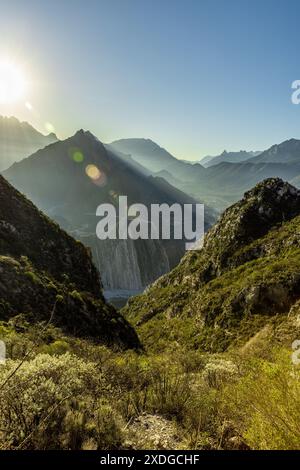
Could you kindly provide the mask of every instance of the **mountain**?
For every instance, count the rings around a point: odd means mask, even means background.
[[[118,152],[119,157],[131,166],[139,166],[139,170],[146,174],[164,178],[171,185],[199,201],[204,202],[207,207],[207,211],[211,214],[214,212],[213,218],[215,219],[220,209],[224,208],[224,202],[222,198],[220,203],[213,197],[207,196],[206,191],[202,192],[199,198],[199,189],[205,179],[205,169],[201,164],[177,159],[164,149],[154,142],[148,139],[123,139],[113,142],[107,146],[115,152]]]
[[[164,149],[150,139],[134,138],[130,138],[124,139],[117,140],[109,144],[109,145],[113,151],[117,151],[130,156],[140,164],[152,172],[158,172],[165,169],[173,163],[177,161],[177,159]]]
[[[29,124],[26,122],[21,122],[14,117],[6,117],[0,116],[0,171],[5,170],[15,162],[19,161],[40,149],[58,140],[57,137],[52,133],[46,136],[40,133]]]
[[[213,187],[217,192],[218,188],[224,191],[238,192],[242,193],[264,179],[272,177],[279,177],[286,180],[289,180],[300,173],[300,163],[295,162],[294,164],[274,163],[257,163],[255,164],[250,161],[243,163],[230,163],[224,162],[206,169],[206,178],[202,181],[203,186]]]
[[[249,152],[242,150],[241,150],[237,152],[227,152],[225,149],[220,155],[214,156],[207,156],[203,158],[200,160],[200,164],[205,167],[209,167],[224,162],[236,163],[240,163],[250,159],[251,158],[255,157],[261,153],[262,152],[255,152],[251,151]]]
[[[90,253],[80,242],[76,241],[35,207],[32,203],[17,191],[1,176],[0,181],[0,315],[1,321],[23,316],[30,323],[49,321],[69,334],[93,338],[97,341],[112,346],[126,348],[139,347],[139,341],[134,330],[112,306],[106,304],[102,294],[102,287],[98,272],[92,262]]]
[[[241,198],[243,193],[265,178],[278,177],[288,181],[293,181],[300,173],[300,160],[296,158],[300,148],[300,141],[293,139],[274,146],[264,152],[247,152],[242,150],[238,152],[229,152],[225,151],[220,155],[213,157],[205,157],[199,164],[177,159],[164,149],[152,141],[144,139],[123,139],[112,143],[108,147],[117,150],[120,158],[126,160],[128,164],[137,167],[146,174],[162,177],[175,187],[194,198],[202,201],[208,206],[213,208],[219,214],[227,207]]]
[[[298,188],[300,188],[300,173],[299,175],[295,177],[290,180],[290,183]]]
[[[122,312],[136,326],[146,348],[154,350],[161,350],[173,343],[212,352],[220,352],[238,344],[243,344],[269,324],[272,332],[284,322],[293,306],[300,298],[300,190],[277,178],[271,178],[260,183],[244,195],[243,199],[226,210],[218,222],[206,235],[203,248],[198,251],[189,252],[175,269],[152,285],[145,293],[130,300]]]
[[[194,176],[203,175],[204,169],[199,163],[193,163],[183,160],[179,160],[173,156],[167,151],[151,140],[147,139],[142,139],[135,138],[131,139],[124,139],[112,142],[109,146],[115,151],[119,152],[121,158],[126,159],[130,156],[134,160],[153,174],[160,174],[161,171],[166,171],[173,178],[183,181],[188,181],[196,178]]]
[[[188,183],[178,185],[181,189],[189,187],[189,193],[194,197],[203,201],[221,212],[231,204],[237,201],[242,197],[243,193],[261,181],[267,178],[277,177],[292,182],[300,173],[300,164],[296,162],[292,163],[254,163],[250,160],[242,163],[234,163],[224,162],[217,165],[213,165],[205,169],[205,173],[201,176],[197,176]]]
[[[257,156],[250,159],[250,163],[300,163],[300,140],[295,139],[291,139],[278,144],[272,146],[267,150],[261,153]]]
[[[3,174],[18,189],[25,194],[40,208],[57,221],[70,233],[92,248],[95,263],[101,273],[104,287],[108,291],[136,291],[141,290],[177,264],[185,251],[185,240],[99,240],[96,236],[96,226],[100,219],[96,215],[96,209],[100,203],[110,203],[117,207],[118,195],[127,195],[129,204],[142,203],[149,207],[154,203],[180,204],[193,203],[193,199],[172,186],[162,178],[145,175],[113,152],[90,133],[80,130],[72,137],[63,141],[55,143],[37,152],[21,162],[15,164]],[[207,210],[206,225],[213,223],[212,215]],[[96,173],[96,177],[88,177],[89,168]]]

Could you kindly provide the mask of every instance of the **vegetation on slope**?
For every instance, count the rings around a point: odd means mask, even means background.
[[[251,191],[240,204],[228,210],[205,239],[205,250],[188,254],[178,267],[128,304],[125,311],[136,326],[146,348],[142,351],[117,351],[78,336],[78,325],[84,323],[84,312],[79,308],[90,310],[89,302],[103,302],[87,291],[77,290],[75,282],[60,280],[36,267],[30,258],[7,255],[0,258],[1,284],[3,302],[1,306],[0,338],[5,342],[8,360],[0,368],[0,449],[300,449],[299,421],[300,417],[300,366],[292,361],[292,342],[300,337],[300,317],[299,282],[300,252],[299,241],[300,225],[299,192],[279,180],[269,180]],[[46,321],[51,302],[43,308],[43,299],[50,291],[63,324]],[[9,314],[23,300],[25,315]],[[249,214],[253,223],[247,225]],[[30,309],[36,320],[31,321]],[[5,297],[5,292],[10,290],[10,297]],[[36,296],[35,306],[31,288]]]
[[[277,315],[287,314],[291,306],[300,297],[300,218],[295,216],[300,213],[300,194],[298,190],[278,179],[270,179],[256,186],[253,190],[246,194],[243,200],[227,210],[219,221],[206,236],[203,249],[186,255],[181,264],[169,274],[160,279],[142,295],[132,299],[122,311],[136,327],[145,346],[157,350],[163,350],[171,341],[212,352],[223,351],[241,339],[246,340],[260,328]]]
[[[20,320],[0,323],[0,333],[7,345],[8,362],[0,367],[0,449],[239,449],[300,449],[299,423],[300,415],[299,401],[300,395],[299,366],[292,365],[289,347],[296,316],[285,325],[285,334],[280,334],[281,342],[271,342],[265,338],[256,339],[254,343],[230,353],[207,354],[174,345],[162,354],[138,354],[133,351],[119,353],[77,338],[64,335],[59,329],[41,324],[31,326]]]

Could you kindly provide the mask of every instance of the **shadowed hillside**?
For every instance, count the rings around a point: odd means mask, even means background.
[[[74,240],[43,214],[28,200],[13,188],[4,178],[0,176],[0,316],[2,321],[21,315],[31,323],[50,320],[55,325],[61,327],[63,331],[79,336],[93,337],[96,341],[113,346],[125,348],[138,346],[139,342],[133,328],[110,306],[105,303],[102,293],[102,287],[98,272],[92,262],[89,251],[81,243]]]

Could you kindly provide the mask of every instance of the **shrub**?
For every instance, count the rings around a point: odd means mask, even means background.
[[[277,352],[275,361],[271,362],[261,359],[257,359],[250,362],[246,375],[237,384],[229,386],[224,401],[224,408],[234,421],[238,433],[242,435],[248,445],[254,449],[268,449],[272,450],[295,449],[300,449],[300,431],[299,427],[300,417],[300,369],[292,364],[289,351]]]
[[[120,448],[123,438],[123,434],[122,429],[124,425],[120,416],[108,403],[106,400],[97,400],[89,414],[86,413],[85,406],[81,409],[69,409],[65,416],[63,424],[63,434],[61,440],[62,448],[74,449],[105,450]]]
[[[65,340],[59,339],[61,340],[56,340],[52,343],[48,345],[44,345],[40,348],[40,352],[51,355],[60,355],[64,354],[69,351],[70,351],[70,345]]]
[[[184,417],[185,411],[189,404],[192,395],[189,377],[185,374],[179,375],[164,370],[160,371],[156,371],[152,378],[152,382],[149,388],[149,404],[151,411],[166,416],[170,418],[174,417],[181,421]]]
[[[23,364],[11,378],[5,387],[1,385],[5,380],[16,368],[19,363],[15,361],[8,361],[0,370],[0,417],[1,441],[5,448],[31,448],[42,449],[61,448],[60,438],[63,432],[63,423],[69,413],[74,410],[78,410],[80,402],[85,404],[81,411],[85,414],[86,421],[93,413],[93,398],[101,393],[101,377],[95,365],[84,361],[69,354],[58,356],[51,356],[44,354],[40,354],[32,360]]]
[[[223,359],[219,359],[215,358],[208,362],[205,367],[203,373],[203,377],[204,379],[210,387],[219,388],[225,383],[234,380],[237,376],[238,371],[236,365],[231,361]]]

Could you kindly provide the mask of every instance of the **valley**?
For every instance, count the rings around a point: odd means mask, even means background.
[[[67,467],[99,468],[99,464],[137,468],[140,464],[218,466],[268,465],[299,466],[300,438],[300,87],[298,56],[300,3],[294,0],[163,0],[72,0],[11,0],[0,4],[0,465],[4,470],[13,464],[32,469],[63,464]]]
[[[299,448],[299,369],[292,362],[295,352],[291,347],[300,335],[300,191],[286,180],[297,182],[300,170],[296,152],[289,162],[221,162],[206,168],[177,160],[161,151],[151,142],[151,148],[156,153],[154,172],[120,152],[120,142],[115,153],[90,133],[80,130],[71,138],[51,144],[10,167],[0,179],[0,332],[9,359],[0,369],[0,391],[1,425],[0,444],[3,449],[165,449],[234,450]],[[184,240],[98,239],[96,209],[101,201],[117,209],[116,200],[126,193],[129,204],[186,204],[207,199],[220,202],[205,209],[206,233],[202,249],[185,253]],[[52,420],[46,423],[40,418],[51,409]]]

